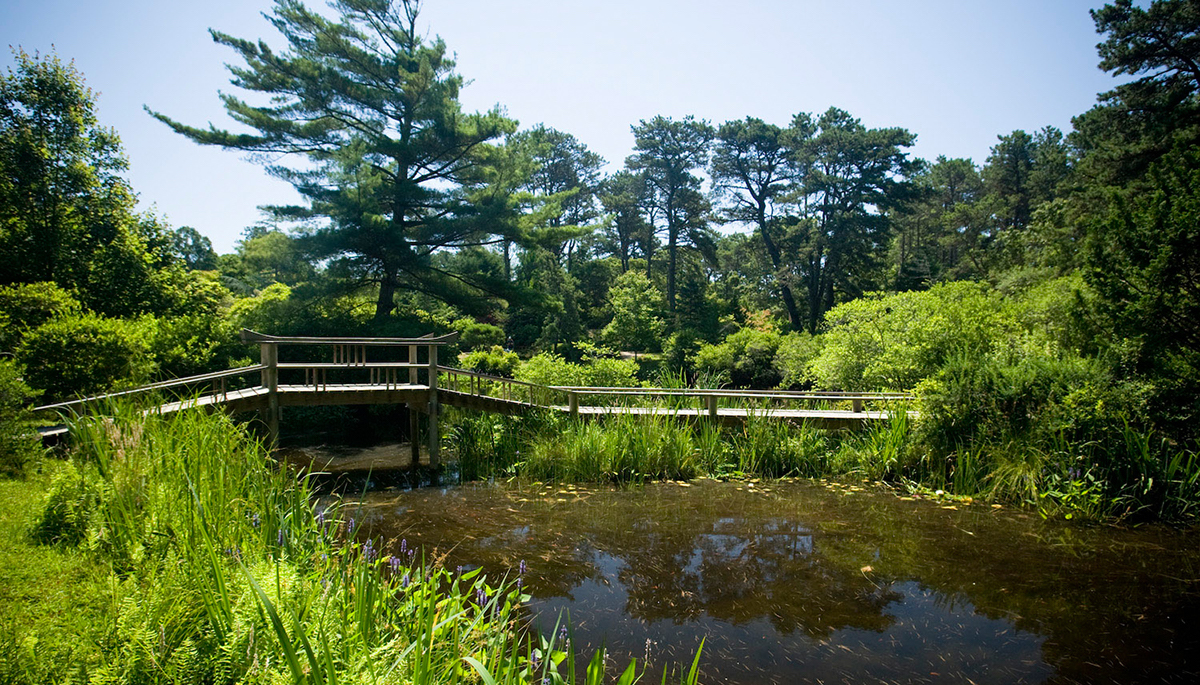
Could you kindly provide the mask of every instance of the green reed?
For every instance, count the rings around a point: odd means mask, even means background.
[[[54,481],[33,532],[43,542],[78,546],[113,570],[114,625],[98,628],[101,661],[81,666],[93,682],[120,683],[187,682],[390,683],[530,682],[539,637],[524,633],[519,576],[492,582],[479,571],[450,572],[402,546],[386,556],[383,541],[364,535],[361,513],[341,503],[316,504],[308,480],[276,466],[264,444],[226,417],[190,411],[167,417],[146,414],[131,405],[112,405],[104,418],[78,418],[71,423],[74,445],[71,463]],[[562,684],[556,662],[540,661],[539,676]]]

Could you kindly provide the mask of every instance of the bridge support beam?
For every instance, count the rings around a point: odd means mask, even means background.
[[[440,436],[438,422],[439,407],[438,400],[438,371],[437,362],[439,349],[431,344],[428,348],[428,379],[429,391],[428,414],[428,441],[429,464],[431,468],[438,468],[440,461]]]
[[[420,457],[420,423],[418,407],[415,403],[410,402],[406,404],[409,422],[409,433],[411,453],[411,462],[413,467],[419,466]]]
[[[279,439],[280,407],[278,389],[278,344],[273,342],[264,342],[260,344],[261,364],[265,367],[262,371],[262,385],[267,391],[267,405],[261,416],[267,427],[269,441],[273,446]]]

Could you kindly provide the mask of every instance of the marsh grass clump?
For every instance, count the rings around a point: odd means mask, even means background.
[[[565,421],[557,433],[542,436],[530,446],[528,456],[520,465],[521,474],[537,480],[611,482],[622,483],[664,479],[688,479],[704,473],[703,464],[714,462],[713,455],[705,454],[702,448],[714,448],[711,440],[697,442],[691,429],[677,425],[675,416],[620,416],[591,422]]]
[[[32,538],[60,549],[72,549],[112,571],[105,592],[110,615],[93,628],[93,650],[74,663],[81,680],[99,683],[433,683],[464,681],[527,682],[533,671],[531,655],[546,644],[522,629],[520,584],[514,580],[491,581],[478,570],[450,572],[411,549],[389,557],[385,541],[366,536],[358,511],[339,503],[315,505],[308,480],[276,467],[264,445],[226,417],[189,411],[165,418],[119,404],[108,409],[106,418],[81,418],[73,421],[74,451],[53,480],[32,526]],[[0,673],[43,673],[37,652],[19,648],[0,656]],[[539,677],[562,683],[557,666],[564,662],[574,669],[574,656],[555,651],[539,667]],[[8,632],[0,639],[25,645],[37,637]]]
[[[829,457],[828,439],[823,432],[808,424],[794,425],[788,422],[773,420],[760,415],[751,414],[741,426],[732,430],[730,437],[731,451],[735,461],[737,470],[743,473],[771,477],[798,476],[814,476],[827,472]]]

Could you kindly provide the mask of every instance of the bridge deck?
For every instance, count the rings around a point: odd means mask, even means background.
[[[515,416],[544,409],[586,419],[615,415],[666,416],[688,420],[711,420],[734,426],[754,417],[807,423],[825,429],[851,429],[892,418],[891,403],[911,400],[905,393],[809,392],[699,388],[638,388],[546,386],[438,364],[438,349],[454,340],[458,334],[412,338],[345,338],[275,337],[243,329],[242,341],[260,345],[261,363],[159,382],[110,394],[37,407],[33,411],[47,415],[103,410],[104,402],[143,393],[174,393],[178,399],[154,407],[148,412],[171,413],[193,408],[237,412],[258,411],[273,439],[278,435],[281,406],[392,405],[406,404],[413,409],[410,431],[417,434],[417,411],[426,415],[430,464],[436,464],[440,441],[438,423],[441,405]],[[331,361],[279,361],[279,346],[321,346],[331,351]],[[66,434],[65,425],[38,429],[46,440]],[[850,407],[846,409],[798,409],[802,403],[818,407]],[[281,374],[291,381],[304,377],[304,385],[281,383]],[[380,348],[391,348],[389,355],[378,359]]]
[[[833,429],[859,427],[865,422],[888,421],[892,415],[887,411],[812,410],[800,409],[718,408],[717,419],[723,424],[738,424],[755,417],[810,423],[820,427]],[[651,407],[623,407],[579,406],[578,411],[579,416],[587,418],[615,415],[664,416],[698,419],[710,417],[707,410],[691,408]],[[553,406],[554,411],[569,412],[569,406]],[[910,418],[916,418],[916,412],[907,412]]]

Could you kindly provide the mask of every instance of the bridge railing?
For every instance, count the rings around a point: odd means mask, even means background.
[[[541,385],[454,367],[438,366],[442,380],[438,382],[446,389],[477,396],[486,397],[540,407],[565,406],[569,393],[564,389]]]
[[[619,407],[667,408],[685,410],[696,410],[716,416],[723,407],[743,410],[802,408],[812,410],[848,411],[859,413],[913,400],[911,394],[896,392],[855,392],[622,387],[560,386],[545,386],[453,367],[438,366],[441,387],[457,392],[542,407],[564,409],[573,414],[579,414],[582,407]]]
[[[259,387],[252,383],[232,383],[231,380],[252,374],[260,374],[266,370],[266,366],[259,364],[158,382],[127,390],[79,399],[34,407],[33,412],[42,414],[70,412],[78,413],[91,405],[101,404],[105,401],[152,393],[163,393],[181,399],[199,393],[206,393],[221,401],[225,401],[240,391]]]
[[[872,409],[884,409],[889,405],[911,401],[913,397],[908,393],[883,392],[798,391],[770,390],[612,387],[602,388],[580,386],[555,386],[569,393],[568,410],[578,414],[580,406],[667,407],[684,410],[696,409],[713,417],[717,416],[722,408],[765,411],[791,409],[862,412]]]
[[[438,349],[457,340],[458,334],[404,338],[273,336],[242,329],[241,338],[244,342],[259,344],[263,371],[262,380],[268,399],[264,417],[271,435],[277,436],[280,411],[278,398],[280,373],[303,372],[303,385],[311,387],[314,391],[329,390],[334,386],[370,386],[388,389],[419,386],[423,375],[426,400],[421,407],[410,402],[411,434],[417,434],[417,411],[428,415],[428,452],[431,465],[437,465],[440,450],[438,386]],[[303,346],[324,351],[331,356],[329,363],[308,360],[280,362],[280,346]],[[412,440],[415,459],[418,455],[416,440]],[[350,382],[356,378],[361,379],[365,371],[367,379]],[[426,359],[422,365],[420,358],[422,350]],[[374,358],[368,360],[368,350]]]

